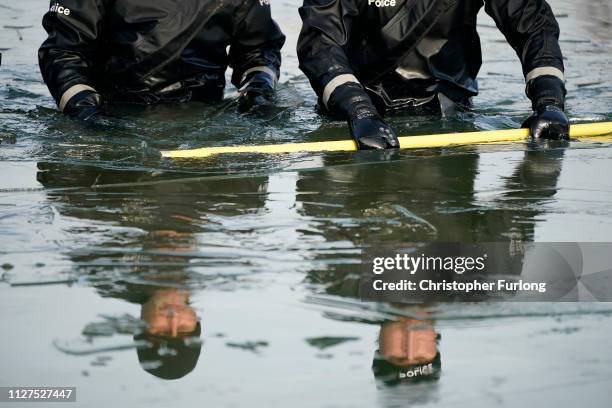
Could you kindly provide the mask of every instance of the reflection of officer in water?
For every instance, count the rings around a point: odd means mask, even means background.
[[[478,93],[477,76],[481,66],[482,58],[477,27],[477,16],[482,6],[493,19],[519,57],[527,86],[526,93],[531,100],[534,113],[525,123],[535,138],[564,139],[568,137],[569,122],[564,112],[565,89],[563,59],[558,40],[559,28],[550,6],[543,0],[405,0],[383,1],[348,0],[305,0],[300,12],[303,22],[297,48],[301,69],[305,73],[318,96],[322,109],[348,121],[350,133],[360,149],[398,148],[399,143],[393,131],[382,118],[384,114],[399,112],[411,114],[433,113],[440,115],[458,108],[464,109],[470,106],[470,98]]]
[[[137,349],[138,357],[144,370],[162,379],[175,379],[183,377],[194,369],[199,359],[201,344],[199,340],[201,329],[199,318],[190,304],[190,295],[204,285],[203,276],[192,269],[190,265],[198,246],[196,234],[206,231],[210,226],[206,216],[212,213],[229,216],[262,207],[265,202],[265,194],[238,194],[243,193],[259,193],[266,188],[267,177],[201,182],[166,182],[151,177],[149,173],[133,171],[104,170],[88,166],[40,162],[37,178],[46,188],[82,187],[84,191],[48,190],[48,197],[62,215],[111,225],[115,227],[137,228],[141,233],[113,235],[108,241],[97,242],[89,251],[69,254],[79,275],[89,278],[102,296],[122,299],[141,305],[141,318],[146,324],[145,329],[134,337],[136,341],[144,340],[148,346]],[[234,194],[236,206],[224,208],[214,206],[219,195]],[[94,184],[101,184],[134,183],[134,186],[100,190],[97,194],[88,188]],[[162,181],[148,185],[151,181]]]
[[[93,166],[46,162],[39,162],[37,180],[47,188],[82,188],[87,190],[63,194],[63,191],[48,191],[49,200],[60,204],[58,208],[62,214],[79,218],[116,223],[121,226],[139,228],[150,234],[154,242],[165,239],[160,231],[176,231],[174,238],[187,236],[213,228],[215,224],[209,220],[206,215],[233,216],[253,211],[265,205],[267,177],[253,177],[207,180],[181,181],[181,177],[173,173],[156,174],[152,172],[105,169]],[[219,198],[226,195],[232,196],[232,206],[218,206]],[[128,184],[127,186],[108,188],[113,184]],[[101,186],[93,190],[89,190],[93,186]],[[138,242],[142,242],[142,237],[138,237]]]
[[[497,242],[518,243],[533,240],[536,220],[541,211],[540,205],[554,195],[561,168],[562,150],[525,151],[523,159],[511,176],[507,178],[504,193],[495,199],[490,206],[477,206],[473,182],[478,172],[479,155],[473,153],[439,157],[414,158],[367,165],[334,167],[331,157],[322,173],[303,173],[298,184],[298,202],[302,201],[303,214],[322,220],[317,227],[331,247],[347,248],[347,240],[353,247],[360,248],[407,242]],[[378,347],[373,364],[373,370],[377,378],[388,384],[400,382],[420,382],[439,378],[441,360],[437,348],[437,336],[432,322],[401,317],[382,323]],[[346,297],[359,298],[360,268],[352,251],[342,263],[342,251],[337,251],[332,262],[326,262],[329,256],[326,252],[318,256],[323,266],[308,273],[309,282],[324,284],[326,293]],[[428,224],[409,222],[404,210],[423,218]],[[313,191],[334,193],[314,196]],[[524,259],[520,255],[517,260],[521,264]],[[520,265],[513,267],[520,272]],[[376,194],[370,193],[374,187]]]
[[[317,227],[330,244],[337,242],[345,248],[347,241],[357,248],[409,242],[500,242],[517,243],[533,241],[537,216],[542,213],[541,205],[554,195],[561,168],[562,149],[554,150],[532,150],[524,152],[524,157],[511,176],[506,179],[504,193],[489,202],[478,205],[473,183],[478,173],[478,155],[474,153],[438,157],[410,158],[382,163],[353,166],[335,166],[331,157],[322,172],[303,173],[298,182],[297,200],[303,202],[301,211],[308,216],[316,216],[320,221]],[[358,296],[359,271],[355,264],[354,253],[343,254],[339,251],[334,262],[325,263],[325,254],[320,255],[323,267],[309,272],[309,280],[326,284],[329,293],[351,296]],[[335,192],[331,194],[312,195],[312,191]],[[341,262],[344,255],[347,262]]]

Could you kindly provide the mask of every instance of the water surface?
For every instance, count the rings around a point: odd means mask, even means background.
[[[228,89],[228,102],[215,106],[195,104],[116,112],[108,127],[86,127],[58,115],[38,71],[35,51],[45,35],[39,24],[47,3],[37,0],[0,6],[0,45],[3,55],[0,82],[0,316],[3,329],[0,374],[0,385],[76,385],[79,405],[100,408],[121,401],[127,406],[193,406],[195,400],[213,406],[445,406],[538,404],[544,406],[563,406],[588,400],[591,406],[604,407],[612,396],[612,308],[607,304],[468,304],[438,305],[414,312],[428,318],[437,334],[442,372],[437,382],[388,384],[374,375],[372,367],[380,335],[391,322],[402,322],[402,311],[355,301],[361,249],[384,243],[427,241],[610,241],[612,225],[611,143],[606,140],[573,143],[569,146],[520,144],[409,151],[266,156],[238,155],[175,161],[158,158],[158,150],[212,145],[327,140],[349,137],[344,124],[320,118],[314,111],[315,97],[297,67],[294,47],[300,25],[295,1],[273,4],[274,14],[288,36],[277,107],[259,116],[239,116]],[[575,122],[612,120],[612,61],[611,8],[605,0],[572,2],[551,1],[561,26],[568,81],[568,112]],[[401,135],[518,127],[529,111],[518,59],[484,12],[479,23],[485,59],[480,78],[481,93],[472,112],[451,118],[395,117],[390,122]],[[190,349],[201,350],[193,372],[169,382],[144,371],[136,350],[142,305],[152,294],[179,289],[187,292],[201,325],[201,344],[194,339]]]

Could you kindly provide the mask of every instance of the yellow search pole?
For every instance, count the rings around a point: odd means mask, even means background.
[[[357,151],[357,144],[352,140],[341,140],[339,141],[331,141],[266,145],[223,146],[219,147],[209,147],[185,150],[163,151],[161,156],[171,158],[201,158],[219,154],[236,153],[261,153],[265,154],[303,152]],[[529,129],[512,129],[508,130],[500,130],[426,135],[420,136],[407,136],[399,137],[400,148],[406,149],[442,147],[458,145],[469,145],[493,143],[516,142],[523,141],[529,137]],[[603,123],[573,124],[570,128],[570,137],[578,139],[612,134],[612,122],[601,122]]]

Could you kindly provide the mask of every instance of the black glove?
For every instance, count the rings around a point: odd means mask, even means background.
[[[255,107],[269,105],[274,95],[275,85],[276,81],[268,72],[255,71],[247,76],[241,85],[239,92],[240,94],[238,100],[238,110],[241,112],[246,112],[251,110]]]
[[[564,103],[566,92],[565,87],[562,80],[554,76],[542,76],[535,79],[528,84],[527,90],[527,94],[532,101],[532,107],[535,113],[523,123],[523,128],[529,128],[531,132],[531,136],[535,139],[569,140],[569,131],[570,123],[564,111]]]
[[[63,113],[71,117],[85,121],[92,121],[96,118],[104,115],[105,113],[102,107],[102,96],[94,91],[86,90],[78,93],[70,99],[64,108]]]
[[[383,149],[399,148],[399,142],[395,134],[388,124],[382,120],[371,100],[365,91],[359,84],[353,83],[348,83],[340,86],[334,90],[329,100],[328,106],[332,111],[340,114],[347,118],[351,135],[356,142],[360,150]]]

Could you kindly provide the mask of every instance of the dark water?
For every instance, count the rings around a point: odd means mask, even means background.
[[[336,154],[246,155],[175,161],[158,159],[157,150],[214,145],[340,139],[348,136],[344,124],[322,119],[314,113],[315,97],[297,67],[294,46],[300,25],[295,1],[273,4],[274,14],[288,36],[277,108],[257,117],[239,116],[231,99],[219,106],[194,104],[118,112],[106,128],[84,127],[58,115],[38,72],[35,50],[45,36],[39,24],[47,2],[27,0],[0,4],[0,47],[4,56],[0,79],[0,317],[1,328],[0,385],[72,385],[78,388],[79,406],[107,406],[119,400],[126,406],[334,406],[452,406],[536,404],[542,406],[566,406],[588,400],[590,406],[607,407],[612,393],[612,306],[605,304],[478,304],[442,305],[410,312],[429,319],[437,336],[442,370],[437,382],[391,385],[374,376],[372,365],[379,338],[398,325],[410,325],[403,312],[380,305],[365,306],[354,299],[362,247],[401,241],[496,241],[515,240],[608,242],[612,237],[612,181],[610,177],[611,143],[606,140],[573,143],[570,147],[519,144],[381,153]],[[559,18],[568,77],[568,111],[575,122],[612,120],[612,8],[607,0],[574,2],[558,0],[551,2]],[[481,25],[485,61],[480,78],[481,92],[471,113],[451,118],[392,118],[391,123],[401,135],[518,127],[529,110],[517,57],[483,13]],[[194,370],[179,380],[165,381],[143,370],[136,351],[142,306],[148,299],[178,292],[188,294],[190,305],[200,321],[201,333],[183,352],[186,366],[200,350]],[[145,369],[157,363],[149,355]]]

